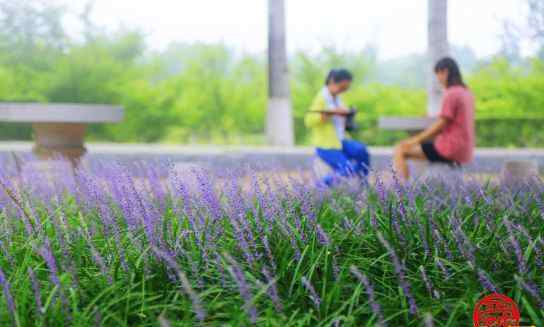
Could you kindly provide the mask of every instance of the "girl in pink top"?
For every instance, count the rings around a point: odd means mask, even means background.
[[[464,83],[458,64],[451,58],[447,57],[440,60],[435,66],[435,72],[438,79],[445,89],[440,115],[437,121],[424,131],[415,136],[403,141],[395,148],[394,159],[394,168],[405,179],[409,179],[408,159],[422,160],[445,163],[454,166],[466,164],[473,160],[473,156],[475,144],[474,119],[474,99],[471,92]]]

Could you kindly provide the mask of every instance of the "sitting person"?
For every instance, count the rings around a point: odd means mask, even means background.
[[[459,67],[453,59],[447,57],[440,60],[435,66],[434,70],[440,84],[445,88],[439,120],[422,132],[415,136],[403,141],[395,148],[394,157],[394,168],[406,181],[410,175],[407,160],[409,159],[443,163],[455,166],[466,164],[473,160],[473,156],[475,144],[474,117],[474,99],[472,93],[464,83]]]
[[[305,118],[305,124],[310,130],[310,139],[312,144],[317,147],[316,152],[317,156],[329,166],[339,175],[345,177],[351,177],[353,176],[364,177],[368,174],[370,159],[365,145],[359,142],[349,139],[347,134],[346,127],[347,117],[354,113],[344,106],[339,94],[346,92],[350,88],[353,78],[351,73],[343,68],[338,70],[333,70],[328,74],[324,87],[315,98],[311,107]],[[325,184],[330,186],[334,183],[335,177],[331,175],[324,178]]]

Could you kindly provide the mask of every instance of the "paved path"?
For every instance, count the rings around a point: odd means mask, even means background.
[[[114,159],[122,161],[145,160],[170,160],[176,162],[191,162],[206,165],[213,168],[218,167],[234,167],[242,165],[258,166],[264,168],[278,166],[288,169],[306,168],[311,166],[314,150],[308,147],[284,148],[249,146],[188,146],[157,144],[92,144],[86,144],[89,151],[88,157],[92,159]],[[487,172],[498,172],[505,161],[510,160],[528,159],[537,161],[541,170],[544,170],[544,149],[514,149],[492,148],[479,148],[476,152],[476,158],[475,163],[466,168],[470,171]],[[387,169],[390,164],[393,149],[389,147],[371,147],[372,165],[378,169]],[[34,145],[29,142],[0,142],[0,154],[7,154],[11,152],[22,153],[29,153]]]

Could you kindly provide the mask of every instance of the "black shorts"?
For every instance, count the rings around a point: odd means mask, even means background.
[[[443,163],[448,164],[453,166],[457,166],[460,165],[456,162],[449,159],[445,158],[437,151],[433,142],[428,142],[430,143],[425,143],[421,144],[421,146],[422,150],[426,157],[429,162],[433,163]]]

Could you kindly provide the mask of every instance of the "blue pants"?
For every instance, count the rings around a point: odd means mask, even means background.
[[[316,151],[317,156],[331,167],[337,175],[344,177],[351,177],[355,176],[360,177],[365,177],[368,175],[370,166],[370,156],[365,144],[352,140],[344,140],[342,143],[342,149],[327,149],[317,148]],[[326,185],[332,182],[325,181]],[[331,180],[328,176],[326,179]]]

